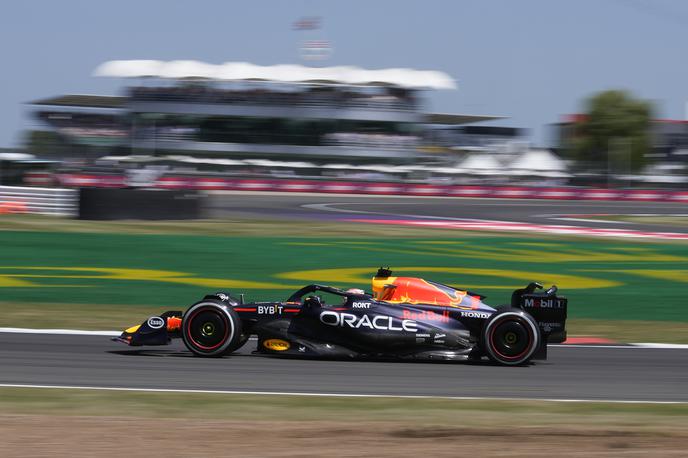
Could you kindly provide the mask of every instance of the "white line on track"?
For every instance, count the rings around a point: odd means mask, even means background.
[[[119,331],[88,331],[80,329],[43,329],[21,328],[0,328],[0,333],[21,334],[47,334],[77,336],[96,336],[117,337],[123,332]],[[641,348],[649,349],[680,350],[688,350],[688,344],[678,344],[647,342],[641,343],[631,343],[623,345],[589,344],[549,344],[550,347],[573,348],[632,348],[636,349]],[[258,337],[252,336],[248,340],[256,341]]]
[[[106,330],[98,330],[94,331],[88,330],[60,329],[42,329],[24,328],[0,327],[0,333],[34,334],[63,335],[72,335],[95,336],[111,336],[115,337],[121,335],[122,331]],[[249,340],[257,340],[257,337],[250,337]]]
[[[562,225],[545,225],[502,221],[472,222],[459,221],[411,220],[367,219],[350,219],[349,221],[372,224],[382,224],[417,227],[427,227],[447,229],[460,229],[483,231],[514,232],[534,232],[554,234],[573,235],[600,237],[649,238],[672,240],[688,240],[688,233],[658,232],[648,232],[622,229],[602,228],[596,228]]]
[[[502,221],[491,220],[470,218],[464,218],[441,216],[434,216],[411,214],[407,214],[391,213],[374,211],[356,210],[330,207],[333,205],[366,205],[366,203],[344,202],[340,203],[305,204],[300,207],[324,211],[341,213],[364,214],[372,214],[386,216],[400,217],[407,218],[426,219],[450,221],[485,223],[502,223]],[[522,224],[518,222],[509,222],[515,224]]]
[[[675,344],[653,343],[637,343],[633,345],[644,348],[653,348],[674,349],[688,349],[688,344]]]
[[[0,333],[35,334],[62,335],[106,336],[119,336],[122,331],[109,331],[105,330],[99,331],[64,329],[40,329],[26,328],[0,327]],[[630,343],[625,345],[587,344],[548,344],[552,347],[571,348],[600,348],[623,349],[637,349],[641,348],[650,349],[688,349],[688,344],[654,343]],[[253,335],[249,340],[254,341],[258,339]]]
[[[286,396],[321,397],[357,398],[381,398],[404,399],[429,399],[503,401],[531,401],[573,403],[603,403],[626,404],[652,404],[685,405],[688,401],[669,401],[635,400],[558,398],[508,397],[465,396],[419,395],[408,395],[337,393],[288,392],[225,390],[176,389],[156,388],[114,387],[80,386],[44,385],[28,384],[12,384],[0,383],[0,388],[25,388],[48,389],[86,390],[103,391],[144,392],[174,393],[187,394],[213,394],[236,395]]]
[[[624,345],[594,344],[548,344],[548,347],[571,348],[589,348],[612,349],[688,349],[688,345],[680,344],[650,343],[629,343]]]
[[[615,224],[626,224],[626,222],[622,221],[611,220],[593,219],[580,218],[566,217],[555,217],[550,219],[565,221],[583,222],[592,223]]]
[[[85,330],[63,329],[40,329],[24,328],[0,327],[0,333],[10,333],[33,334],[71,335],[81,335],[104,336],[119,336],[122,331],[95,331]]]
[[[619,216],[630,217],[688,217],[688,214],[682,213],[625,213],[621,214],[617,213],[609,213],[591,214],[550,214],[532,215],[535,217],[557,219],[561,219],[569,217],[594,217],[592,216],[605,217]],[[611,220],[604,220],[594,219],[591,221],[602,222],[611,222]]]
[[[513,221],[503,221],[487,219],[479,219],[407,214],[337,208],[332,206],[351,205],[365,205],[365,203],[355,202],[334,202],[330,203],[304,204],[300,207],[322,211],[350,214],[380,215],[385,217],[404,218],[412,218],[408,221],[380,220],[349,220],[354,222],[377,224],[381,223],[405,226],[432,227],[450,229],[463,229],[501,231],[529,231],[554,234],[576,235],[602,237],[647,238],[667,239],[672,240],[677,239],[681,240],[688,238],[688,234],[667,232],[648,232],[629,229],[599,228],[565,225],[547,225]],[[564,217],[568,215],[551,215]],[[549,218],[553,219],[566,219],[564,218]],[[609,221],[601,221],[605,224]],[[586,221],[582,219],[578,221]]]

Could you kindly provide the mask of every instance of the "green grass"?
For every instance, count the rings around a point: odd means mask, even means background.
[[[312,282],[332,284],[336,286],[370,288],[370,278],[379,265],[390,265],[400,274],[421,276],[485,293],[490,304],[507,303],[512,290],[532,280],[548,285],[555,282],[570,299],[570,317],[578,318],[688,321],[688,307],[684,307],[685,289],[688,278],[688,245],[648,244],[640,245],[608,240],[555,240],[539,241],[513,236],[491,237],[458,235],[453,238],[358,239],[346,237],[334,238],[83,233],[53,232],[0,231],[0,293],[3,301],[14,303],[26,302],[128,305],[145,304],[158,307],[185,307],[206,293],[221,290],[246,293],[248,299],[264,300],[285,298],[300,286]]]
[[[120,220],[116,221],[88,221],[26,214],[28,215],[0,215],[0,230],[15,231],[86,233],[101,233],[201,235],[230,236],[280,236],[287,237],[308,235],[310,237],[414,237],[453,236],[457,231],[451,230],[388,226],[342,222],[287,220],[264,220],[240,218],[232,219],[161,221]],[[478,233],[465,232],[465,237]]]
[[[62,327],[92,329],[111,329],[139,322],[144,316],[168,309],[182,310],[209,292],[227,290],[235,294],[245,293],[247,301],[285,299],[293,290],[312,282],[370,289],[370,278],[379,265],[391,265],[398,274],[420,276],[484,293],[492,306],[507,303],[512,290],[534,280],[549,285],[555,282],[569,299],[569,334],[603,335],[623,340],[687,341],[688,309],[685,304],[688,275],[688,244],[678,243],[542,236],[531,236],[424,229],[392,228],[357,224],[249,221],[147,222],[88,222],[22,215],[0,217],[0,325],[22,327]]]
[[[0,388],[0,414],[21,414],[111,416],[155,418],[190,418],[238,420],[323,421],[331,420],[345,422],[372,421],[392,421],[418,425],[456,425],[470,418],[472,426],[506,426],[517,425],[539,426],[612,425],[616,427],[646,427],[679,426],[684,429],[688,426],[688,404],[619,404],[611,403],[478,400],[316,397],[300,396],[204,394],[189,393],[123,392],[98,390],[47,389],[29,388]]]
[[[0,231],[27,231],[50,232],[93,233],[160,234],[234,236],[270,236],[295,237],[307,235],[311,237],[400,238],[426,237],[453,238],[469,238],[473,236],[490,237],[500,237],[507,233],[474,231],[451,229],[371,224],[336,221],[336,222],[313,220],[308,221],[283,219],[248,219],[244,217],[225,219],[162,221],[123,220],[111,221],[89,221],[28,214],[16,215],[0,215]],[[515,233],[520,237],[531,240],[566,240],[574,242],[589,239],[581,235],[565,235],[531,234],[520,231]],[[591,219],[608,219],[621,218],[616,216],[590,216]],[[684,217],[668,217],[667,221],[685,221]],[[674,241],[657,243],[681,244],[688,245],[687,241]],[[635,244],[646,244],[647,240],[640,239],[632,241]]]

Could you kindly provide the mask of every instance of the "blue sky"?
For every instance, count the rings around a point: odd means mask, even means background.
[[[688,24],[688,2],[677,0],[426,0],[422,1],[212,0],[181,1],[173,0],[61,1],[3,0],[0,4],[0,92],[0,146],[13,146],[21,142],[21,131],[31,123],[26,101],[66,93],[117,94],[126,81],[90,76],[97,65],[111,59],[193,59],[211,62],[246,61],[260,64],[299,63],[298,46],[303,39],[327,39],[335,49],[328,65],[356,65],[368,68],[407,67],[445,71],[458,81],[459,90],[428,92],[430,109],[441,112],[507,115],[510,119],[497,124],[532,128],[534,143],[545,144],[550,140],[546,124],[556,121],[561,113],[579,112],[583,98],[596,91],[612,88],[626,88],[639,97],[654,100],[658,117],[683,118],[688,94],[688,61],[685,34]],[[292,23],[302,16],[321,16],[323,25],[317,33],[292,31]]]

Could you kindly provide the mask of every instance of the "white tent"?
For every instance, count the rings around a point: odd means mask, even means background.
[[[319,67],[310,67],[299,65],[282,65],[262,66],[244,62],[229,62],[219,65],[187,60],[165,62],[153,60],[118,60],[105,62],[94,70],[94,76],[133,78],[146,77],[154,77],[176,79],[199,78],[227,81],[268,81],[298,83],[324,81],[342,84],[360,85],[375,84],[391,85],[408,88],[456,89],[455,81],[446,73],[438,71],[426,71],[404,68],[372,70],[351,66]]]
[[[536,172],[564,172],[568,169],[566,163],[561,159],[548,150],[542,149],[530,149],[514,158],[508,165],[508,169]]]
[[[463,169],[467,174],[488,175],[497,175],[503,173],[504,168],[500,162],[491,154],[472,154],[458,165],[457,169]]]
[[[567,163],[548,150],[542,149],[530,149],[523,153],[514,157],[509,163],[506,168],[505,175],[525,177],[534,177],[532,176],[551,178],[568,178],[572,176],[568,171]]]

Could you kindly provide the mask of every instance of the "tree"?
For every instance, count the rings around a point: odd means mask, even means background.
[[[30,130],[25,135],[25,148],[26,152],[33,154],[40,158],[61,158],[70,150],[64,141],[56,132],[40,130]]]
[[[568,145],[579,167],[586,170],[628,172],[640,170],[644,164],[646,154],[650,148],[650,125],[652,117],[652,107],[649,102],[635,99],[626,91],[618,90],[608,90],[594,95],[587,100],[585,114],[575,123],[573,135],[569,139]]]

